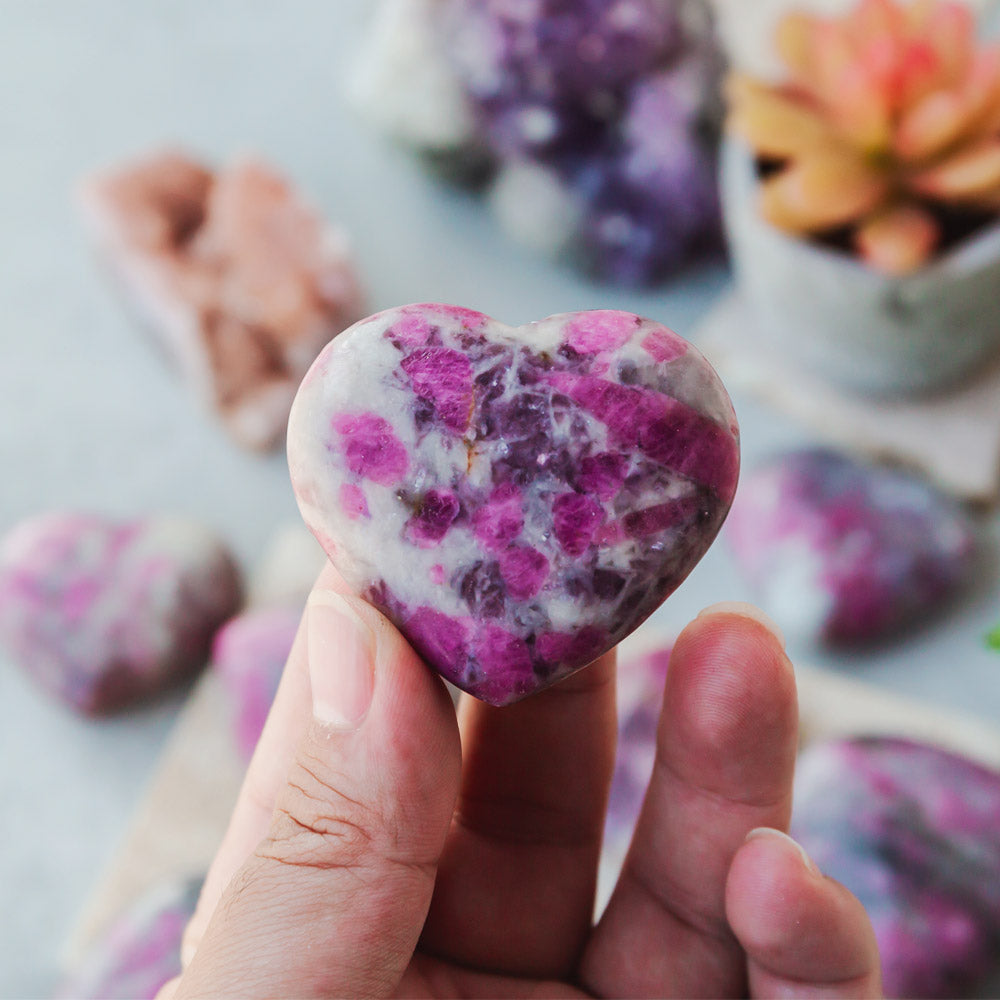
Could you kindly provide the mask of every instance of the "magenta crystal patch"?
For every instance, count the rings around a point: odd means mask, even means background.
[[[430,664],[454,684],[495,705],[517,701],[583,667],[635,629],[678,586],[712,543],[733,500],[739,468],[738,428],[730,401],[715,373],[696,350],[660,324],[628,313],[607,310],[558,316],[514,329],[475,312],[442,305],[414,305],[386,311],[355,325],[325,349],[299,391],[289,424],[289,464],[302,515],[348,583],[388,615]]]

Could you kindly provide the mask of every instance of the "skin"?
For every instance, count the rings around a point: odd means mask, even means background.
[[[779,638],[750,606],[728,605],[706,611],[686,628],[674,646],[661,717],[655,767],[630,851],[611,901],[595,926],[592,913],[603,821],[615,750],[615,661],[612,653],[557,686],[503,710],[464,697],[456,713],[444,686],[381,615],[361,600],[346,598],[366,637],[374,635],[374,686],[371,707],[357,726],[332,726],[314,719],[310,662],[355,648],[348,619],[341,644],[308,643],[308,610],[265,730],[183,944],[184,974],[161,991],[161,1000],[195,997],[584,997],[880,997],[876,940],[862,907],[842,886],[822,876],[786,835],[797,734],[794,674]],[[347,593],[336,572],[327,566],[316,585],[319,590]]]

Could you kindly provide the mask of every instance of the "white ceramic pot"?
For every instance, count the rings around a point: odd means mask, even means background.
[[[759,186],[751,153],[741,142],[727,138],[722,156],[722,189],[726,229],[738,282],[755,315],[755,323],[763,348],[779,351],[798,364],[858,392],[881,395],[916,394],[944,388],[963,379],[1000,352],[1000,221],[909,277],[891,277],[875,272],[851,256],[791,236],[771,226],[759,214]]]

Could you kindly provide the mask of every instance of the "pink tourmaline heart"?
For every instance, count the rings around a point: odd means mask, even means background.
[[[718,378],[699,352],[662,325],[622,311],[569,313],[514,329],[471,310],[432,304],[394,308],[358,323],[326,346],[299,389],[288,428],[291,478],[303,516],[348,584],[387,614],[430,665],[462,689],[494,705],[507,704],[538,691],[586,665],[630,633],[674,591],[712,543],[733,500],[739,467],[738,429],[731,403]]]

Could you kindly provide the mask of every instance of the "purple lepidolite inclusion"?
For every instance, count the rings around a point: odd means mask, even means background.
[[[789,634],[836,643],[866,641],[883,637],[937,611],[963,586],[975,566],[975,534],[970,521],[958,504],[915,477],[895,469],[864,465],[832,450],[816,448],[779,455],[744,477],[725,532],[735,557],[757,591],[758,600]]]
[[[289,427],[289,469],[303,516],[349,584],[384,611],[430,664],[455,685],[494,705],[514,702],[580,669],[637,627],[680,584],[714,539],[734,497],[739,465],[738,429],[731,403],[717,376],[699,353],[662,325],[625,312],[599,311],[557,316],[515,329],[475,312],[443,305],[413,305],[386,311],[357,324],[325,349],[300,388]]]
[[[824,873],[844,883],[865,905],[878,938],[886,996],[915,997],[995,996],[1000,972],[1000,774],[940,748],[903,739],[870,737],[819,744],[806,750],[798,763],[791,833],[800,841]]]

